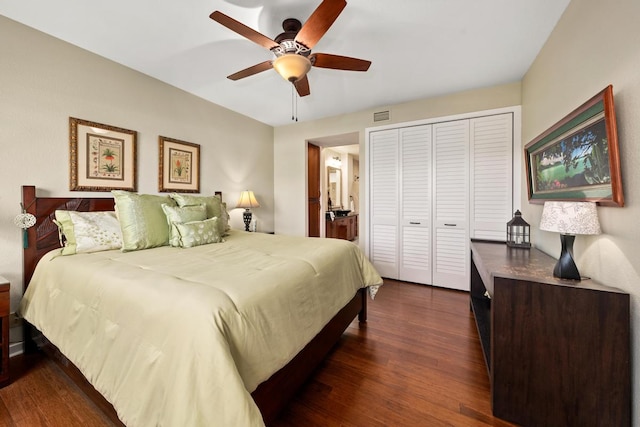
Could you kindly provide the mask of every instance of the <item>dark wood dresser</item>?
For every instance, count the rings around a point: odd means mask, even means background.
[[[0,275],[0,387],[6,385],[9,381],[9,328],[10,306],[10,283]]]
[[[630,310],[630,295],[620,290],[602,285],[593,280],[572,281],[554,278],[552,272],[557,260],[534,248],[529,250],[510,248],[503,243],[471,241],[471,303],[490,378],[493,412],[495,416],[523,426],[629,426],[631,421]]]

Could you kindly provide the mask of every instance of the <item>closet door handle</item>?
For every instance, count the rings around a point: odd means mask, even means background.
[[[458,224],[445,223],[444,225],[448,227],[453,227],[457,225]]]
[[[409,224],[412,225],[420,225],[421,223],[422,222],[418,222],[410,221]]]

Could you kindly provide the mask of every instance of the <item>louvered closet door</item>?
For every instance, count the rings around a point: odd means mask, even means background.
[[[369,140],[370,194],[370,259],[382,277],[399,279],[398,246],[398,207],[399,203],[398,192],[398,129],[371,132]]]
[[[473,238],[504,241],[506,236],[506,223],[512,218],[513,212],[513,165],[513,113],[507,113],[470,120],[471,132],[471,152],[473,161],[471,167],[471,217],[470,231]]]
[[[430,284],[432,279],[431,270],[431,176],[432,172],[431,143],[431,125],[425,125],[399,129],[400,173],[400,216],[399,225],[400,229],[399,276],[400,280],[424,284]]]
[[[464,290],[469,290],[469,133],[469,119],[449,122],[433,124],[433,142],[434,172],[433,176],[434,196],[434,246],[433,285]]]

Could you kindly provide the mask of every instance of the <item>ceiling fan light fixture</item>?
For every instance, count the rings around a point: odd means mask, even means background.
[[[310,69],[312,64],[308,57],[297,54],[292,53],[288,54],[285,54],[278,57],[273,61],[273,68],[286,80],[293,83],[304,77]]]

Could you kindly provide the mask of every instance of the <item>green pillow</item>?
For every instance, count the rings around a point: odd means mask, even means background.
[[[171,193],[171,196],[177,203],[181,207],[193,205],[205,204],[207,211],[207,218],[217,217],[221,219],[218,223],[219,231],[221,236],[226,233],[228,221],[226,218],[228,215],[223,207],[223,204],[219,195],[209,196],[196,196],[187,194]]]
[[[173,207],[163,203],[162,208],[166,216],[166,218],[170,228],[169,239],[169,245],[173,247],[180,246],[180,236],[174,223],[184,223],[196,221],[202,221],[206,219],[206,207],[204,204],[181,207]]]
[[[176,222],[173,223],[178,231],[180,243],[180,247],[187,248],[208,244],[221,242],[222,240],[218,227],[218,217],[214,217],[203,221],[196,221],[184,223]]]
[[[166,216],[161,205],[177,206],[175,202],[168,196],[141,194],[120,190],[112,190],[116,206],[116,210],[121,227],[123,243],[122,251],[131,251],[169,245],[169,228]]]
[[[232,228],[229,225],[230,216],[227,210],[227,206],[226,202],[222,202],[222,214],[221,219],[223,220],[224,224],[224,234],[222,235],[228,235],[228,231]]]
[[[55,210],[55,223],[58,225],[60,233],[65,236],[65,241],[62,251],[62,255],[72,255],[78,253],[87,253],[121,248],[122,244],[120,226],[114,211],[83,212],[60,210]]]

